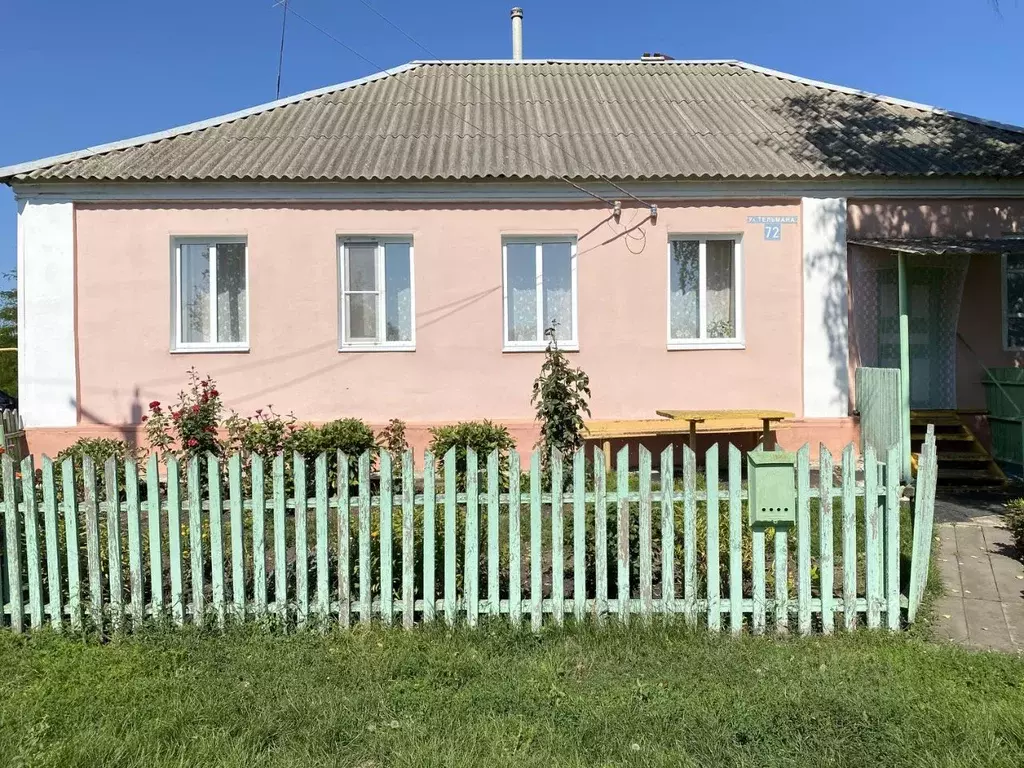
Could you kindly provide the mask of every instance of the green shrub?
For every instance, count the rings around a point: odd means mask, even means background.
[[[374,450],[376,443],[375,436],[371,428],[362,420],[354,418],[346,418],[329,422],[319,426],[306,423],[291,431],[284,448],[288,460],[288,466],[291,467],[290,457],[293,451],[303,455],[307,458],[307,491],[312,494],[315,490],[315,470],[311,462],[322,453],[326,452],[327,458],[329,488],[333,490],[336,486],[338,469],[337,454],[339,450],[345,453],[350,459],[349,484],[355,484],[358,479],[358,457],[365,452]]]
[[[1020,498],[1011,501],[1007,504],[1006,525],[1013,536],[1015,544],[1021,556],[1024,557],[1024,498]]]
[[[508,459],[510,452],[516,449],[515,442],[504,425],[495,424],[488,420],[457,423],[431,429],[432,440],[429,448],[439,463],[437,475],[439,482],[443,482],[443,457],[450,449],[455,448],[457,485],[459,490],[465,490],[467,469],[467,448],[473,448],[478,456],[478,466],[481,470],[486,467],[486,457],[493,451],[498,449],[499,457],[500,487],[507,490],[508,484]]]
[[[103,438],[81,438],[58,453],[54,461],[57,467],[61,466],[66,458],[70,458],[74,461],[75,471],[76,491],[80,499],[84,497],[84,477],[82,471],[82,459],[87,456],[92,459],[96,467],[98,493],[102,499],[105,494],[104,466],[108,459],[112,457],[117,460],[117,481],[119,493],[123,495],[125,488],[125,460],[138,458],[138,451],[122,440]],[[58,481],[57,492],[59,498],[63,499],[63,483]]]
[[[253,417],[242,417],[235,412],[223,423],[227,433],[227,447],[229,452],[240,452],[245,456],[258,455],[266,459],[270,459],[284,449],[295,424],[295,417],[290,414],[284,418],[275,413],[268,405],[266,409],[257,409]]]
[[[406,426],[405,422],[399,419],[391,419],[386,427],[383,428],[377,435],[377,443],[382,449],[386,450],[396,457],[401,454],[409,448],[408,442],[406,438]]]

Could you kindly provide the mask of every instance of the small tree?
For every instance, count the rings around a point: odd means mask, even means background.
[[[590,417],[589,400],[591,395],[588,375],[580,369],[571,367],[566,356],[558,347],[554,326],[544,330],[548,343],[540,374],[534,382],[531,403],[536,407],[536,418],[541,424],[541,436],[537,445],[542,449],[544,465],[548,464],[552,450],[556,449],[566,456],[583,446],[584,414]]]

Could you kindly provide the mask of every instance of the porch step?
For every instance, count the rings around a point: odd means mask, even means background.
[[[911,416],[911,436],[912,464],[916,469],[929,424],[933,425],[936,442],[936,456],[938,464],[938,484],[949,487],[998,487],[1005,483],[1005,476],[994,460],[955,411],[912,411]]]
[[[995,487],[1003,484],[1002,480],[994,477],[987,469],[965,469],[961,468],[945,469],[940,465],[938,475],[938,482],[944,484],[982,485]]]
[[[986,463],[990,461],[991,457],[983,453],[949,451],[937,451],[937,458],[940,464],[944,463]]]
[[[974,443],[974,436],[963,432],[945,432],[935,431],[935,437],[936,441]],[[911,435],[911,439],[912,443],[923,443],[926,438],[926,430],[916,431],[912,430]]]

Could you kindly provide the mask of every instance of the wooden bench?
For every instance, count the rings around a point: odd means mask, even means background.
[[[677,411],[658,411],[663,418],[653,419],[593,420],[586,421],[587,439],[602,441],[606,469],[612,469],[611,440],[651,437],[666,435],[688,435],[691,449],[696,450],[697,434],[726,434],[762,432],[765,448],[774,448],[774,442],[771,438],[771,424],[793,416],[791,412],[759,410]]]
[[[761,431],[764,449],[773,450],[775,446],[771,435],[772,423],[795,417],[792,412],[774,410],[736,409],[734,410],[709,410],[705,411],[669,410],[657,410],[657,414],[672,420],[684,421],[688,422],[688,432],[690,436],[690,447],[695,449],[698,425],[713,425],[717,428],[699,431],[730,432],[738,432]],[[755,429],[724,428],[736,423],[748,423],[752,421],[756,424]]]

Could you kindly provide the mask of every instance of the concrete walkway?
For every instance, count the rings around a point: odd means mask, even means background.
[[[999,495],[968,497],[950,496],[936,501],[936,530],[939,541],[938,567],[945,587],[945,595],[937,602],[935,634],[937,638],[974,648],[1024,654],[1024,569],[1009,532],[1003,527],[1001,514],[1006,497]]]

